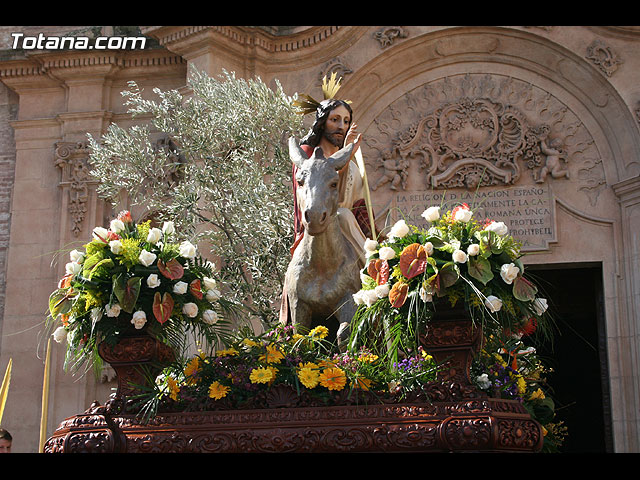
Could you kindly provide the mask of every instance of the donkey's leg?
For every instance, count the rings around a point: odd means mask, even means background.
[[[289,294],[289,303],[291,322],[297,332],[300,327],[302,327],[306,330],[310,329],[312,320],[312,312],[309,306],[303,302],[295,295]]]
[[[340,350],[344,351],[348,344],[349,338],[351,334],[350,326],[357,309],[357,306],[354,301],[351,293],[347,293],[343,299],[343,300],[335,315],[338,320],[339,324],[337,335],[337,342]]]

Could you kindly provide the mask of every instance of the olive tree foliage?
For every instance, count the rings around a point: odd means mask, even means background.
[[[113,123],[99,141],[89,136],[91,174],[99,180],[98,194],[116,206],[120,203],[124,191],[131,205],[142,205],[160,220],[173,220],[179,233],[184,233],[193,244],[207,245],[214,257],[220,260],[218,267],[224,296],[242,306],[248,317],[270,323],[276,319],[284,276],[290,257],[289,250],[293,240],[293,205],[291,185],[291,167],[286,139],[292,135],[299,136],[303,128],[301,116],[295,111],[279,83],[272,89],[258,78],[249,80],[239,79],[227,71],[215,79],[194,69],[184,94],[176,90],[163,91],[154,89],[157,100],[143,99],[143,92],[134,81],[122,94],[129,112],[137,122],[126,130]],[[161,149],[156,145],[159,137],[168,140]]]

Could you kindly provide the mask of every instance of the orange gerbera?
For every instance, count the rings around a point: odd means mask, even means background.
[[[346,383],[346,376],[343,370],[337,367],[331,367],[326,369],[320,374],[319,379],[320,384],[330,390],[336,390],[338,391],[343,389]]]

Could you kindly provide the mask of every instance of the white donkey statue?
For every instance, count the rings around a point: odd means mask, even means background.
[[[289,156],[296,166],[297,198],[305,231],[302,239],[293,254],[286,273],[287,292],[291,323],[308,328],[323,325],[335,334],[339,346],[344,347],[350,333],[349,325],[357,309],[352,295],[360,289],[360,254],[342,233],[337,215],[339,198],[338,173],[350,160],[354,146],[352,142],[326,159],[318,146],[309,159],[295,139],[289,138]]]

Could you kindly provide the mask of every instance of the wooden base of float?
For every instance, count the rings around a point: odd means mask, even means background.
[[[125,378],[131,371],[131,355],[137,350],[142,353],[136,358],[157,358],[156,352],[138,339],[128,347],[117,348],[108,361],[116,363],[119,379],[119,394],[105,405],[94,404],[87,412],[65,419],[44,446],[44,452],[51,453],[94,452],[132,453],[260,453],[451,452],[537,452],[542,448],[543,436],[541,425],[532,419],[519,401],[491,398],[476,389],[469,380],[469,366],[481,340],[478,330],[467,320],[457,321],[453,318],[435,324],[423,341],[425,348],[441,362],[448,361],[449,368],[442,381],[427,386],[428,402],[423,399],[404,403],[372,401],[347,402],[338,406],[306,406],[285,387],[275,390],[266,408],[242,410],[236,409],[199,412],[161,413],[145,422],[134,414],[122,414]]]
[[[95,452],[130,453],[280,453],[431,452],[535,452],[541,450],[543,439],[542,430],[517,401],[486,398],[455,402],[413,403],[399,404],[219,411],[161,414],[144,423],[133,415],[110,415],[105,407],[95,406],[84,414],[65,419],[45,446],[45,453]]]

